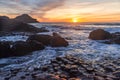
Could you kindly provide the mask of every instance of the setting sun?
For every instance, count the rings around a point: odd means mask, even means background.
[[[72,18],[72,22],[76,23],[77,21],[78,23],[78,19],[74,18],[73,20]]]

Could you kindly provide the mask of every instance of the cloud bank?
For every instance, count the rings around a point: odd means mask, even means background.
[[[32,14],[38,14],[42,16],[48,11],[63,5],[63,4],[65,0],[0,0],[0,11],[1,9],[0,13],[5,14],[13,15],[11,14],[15,15],[23,13]]]

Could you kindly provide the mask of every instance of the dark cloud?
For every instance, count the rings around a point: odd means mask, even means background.
[[[15,14],[20,14],[24,13],[33,14],[38,14],[42,16],[48,11],[63,5],[63,4],[65,0],[0,0],[0,7],[5,10],[0,11],[0,13]],[[9,11],[11,12],[8,12]]]

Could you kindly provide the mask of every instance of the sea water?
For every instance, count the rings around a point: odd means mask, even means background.
[[[120,32],[120,25],[92,25],[70,24],[47,24],[37,23],[35,24],[31,24],[34,25],[36,27],[40,27],[38,28],[44,27],[50,31],[51,32],[47,32],[37,33],[40,34],[45,34],[52,35],[52,32],[56,32],[58,33],[69,42],[69,46],[67,47],[61,47],[53,48],[49,46],[48,46],[43,50],[32,52],[31,54],[24,56],[20,57],[16,57],[4,58],[0,59],[0,70],[6,70],[16,68],[24,68],[31,69],[35,67],[39,67],[38,68],[43,65],[50,63],[50,60],[56,58],[54,57],[60,56],[71,55],[76,56],[79,58],[81,58],[87,61],[100,61],[106,57],[108,57],[112,59],[115,59],[120,58],[120,45],[116,44],[105,44],[98,41],[88,39],[89,33],[93,30],[100,28],[110,32],[112,33],[115,32]],[[0,41],[23,41],[27,40],[28,36],[14,35],[16,36],[6,36],[0,37]]]

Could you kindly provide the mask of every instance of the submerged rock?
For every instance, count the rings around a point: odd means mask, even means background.
[[[103,30],[104,29],[98,29],[93,31],[89,34],[89,38],[93,40],[101,40],[110,39],[112,35],[108,32]]]

